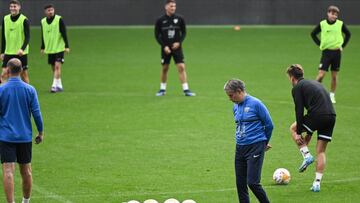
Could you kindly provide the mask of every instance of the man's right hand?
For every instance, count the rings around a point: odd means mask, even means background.
[[[44,49],[41,49],[40,52],[42,54],[44,54]]]
[[[42,132],[38,134],[35,139],[35,144],[39,144],[43,141],[44,137],[44,136]]]
[[[300,135],[296,135],[296,136],[295,140],[299,147],[300,146],[301,146],[305,144],[303,137]]]
[[[4,58],[4,54],[1,54],[0,57],[0,58],[3,62]]]
[[[167,46],[165,46],[164,49],[165,54],[168,55],[171,53],[171,49]]]

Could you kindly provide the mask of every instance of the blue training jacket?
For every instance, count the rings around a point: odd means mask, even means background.
[[[43,122],[40,110],[39,102],[35,88],[21,80],[20,77],[11,77],[6,83],[0,86],[0,141],[10,142],[15,143],[21,143],[32,142],[32,130],[31,115],[33,115],[38,132],[43,132]]]
[[[273,129],[273,125],[271,117],[268,110],[262,102],[258,99],[250,95],[246,95],[244,101],[238,104],[235,103],[233,109],[234,117],[236,124],[236,143],[239,145],[247,145],[263,141],[265,141],[268,143],[271,137]]]

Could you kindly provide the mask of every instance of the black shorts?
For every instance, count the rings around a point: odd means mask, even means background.
[[[12,163],[17,162],[20,164],[26,164],[31,163],[32,157],[32,142],[26,143],[12,143],[8,142],[0,141],[0,149],[1,163]]]
[[[64,52],[58,52],[60,53],[48,54],[48,64],[53,65],[55,65],[55,62],[59,62],[63,64],[64,62]]]
[[[170,64],[171,58],[172,57],[174,58],[175,64],[184,63],[184,55],[181,47],[176,50],[172,50],[172,51],[169,55],[165,54],[164,50],[162,48],[161,53],[161,64]]]
[[[4,58],[2,66],[3,68],[7,67],[7,64],[9,60],[13,58],[17,58],[21,61],[23,70],[27,70],[28,68],[28,60],[27,55],[20,56],[16,55],[4,55]]]
[[[341,50],[324,50],[322,53],[322,55],[319,67],[320,70],[328,71],[330,66],[331,66],[331,71],[338,71],[340,70],[341,56]]]
[[[332,139],[333,130],[335,125],[336,120],[336,116],[334,115],[320,115],[312,117],[305,115],[304,118],[303,125],[303,129],[304,133],[305,131],[310,135],[312,135],[316,130],[318,135],[318,139],[328,141],[330,142]]]

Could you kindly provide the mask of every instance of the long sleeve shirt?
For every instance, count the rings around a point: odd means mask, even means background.
[[[235,103],[233,109],[234,118],[236,125],[236,131],[235,136],[237,145],[247,145],[263,141],[269,142],[272,135],[273,128],[274,128],[272,120],[268,110],[262,102],[258,99],[247,94],[243,102],[238,104]]]
[[[315,42],[319,47],[321,42],[320,39],[318,37],[318,35],[321,31],[321,27],[319,23],[313,30],[311,33],[311,36],[314,42]],[[342,31],[345,35],[343,44],[342,45],[343,49],[346,46],[350,39],[351,35],[350,31],[348,29],[344,23],[342,26]],[[333,24],[337,21],[331,22],[327,20],[327,23],[329,24]]]
[[[38,99],[37,94],[35,88],[21,80],[20,77],[11,77],[6,83],[0,86],[0,140],[6,142],[19,143],[23,143],[32,142],[32,129],[31,116],[33,116],[38,132],[43,132],[43,121],[41,113]]]
[[[297,126],[297,134],[301,134],[303,127],[304,107],[307,111],[308,116],[312,118],[316,118],[316,116],[323,115],[336,115],[335,111],[331,102],[329,94],[326,89],[322,85],[322,84],[314,80],[310,80],[300,79],[297,84],[293,87],[292,92],[293,99],[295,104],[295,110]]]
[[[30,24],[28,19],[25,19],[23,24],[24,28],[24,34],[25,38],[21,48],[23,50],[25,50],[30,41]],[[5,27],[4,20],[2,20],[2,29],[1,46],[1,53],[4,53],[6,48],[5,30]],[[11,16],[11,20],[14,22],[17,21],[20,16],[20,14],[19,14],[15,16]]]
[[[66,26],[64,21],[61,17],[60,19],[59,24],[59,29],[62,37],[65,43],[65,48],[69,48],[69,44],[67,35]],[[45,49],[45,47],[43,35],[43,29],[41,24],[41,49]],[[49,18],[46,19],[47,23],[50,24],[52,23],[55,17],[54,15],[53,17]]]
[[[162,47],[169,46],[176,42],[182,43],[184,40],[186,36],[186,27],[185,20],[180,16],[175,14],[171,16],[165,15],[164,15],[157,19],[155,26],[155,37],[157,41]]]

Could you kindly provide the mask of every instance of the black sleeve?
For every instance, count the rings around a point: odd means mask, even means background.
[[[25,19],[23,24],[24,28],[24,32],[25,38],[24,42],[21,48],[23,50],[25,50],[29,43],[30,39],[30,24],[28,20],[29,19]]]
[[[349,41],[351,36],[351,34],[349,30],[348,29],[345,24],[343,24],[342,29],[342,31],[345,35],[344,41],[342,45],[342,47],[345,47]]]
[[[186,36],[186,26],[185,21],[182,17],[182,22],[180,26],[181,26],[181,31],[180,42],[182,43],[184,40]]]
[[[161,20],[157,20],[155,26],[155,37],[158,43],[162,46],[164,45],[164,41],[163,43],[162,38],[161,28],[160,24]]]
[[[321,29],[320,24],[318,24],[311,33],[311,36],[314,42],[319,46],[320,46],[320,41],[317,35],[321,32]]]
[[[65,43],[65,48],[69,48],[68,38],[67,37],[66,27],[64,22],[62,18],[60,18],[59,27],[60,25],[60,32],[62,36]]]
[[[5,35],[4,20],[2,22],[2,31],[1,46],[1,53],[4,53],[5,52],[6,44]]]
[[[299,134],[299,136],[302,132],[303,120],[304,108],[303,97],[302,99],[301,89],[298,87],[300,86],[295,86],[292,91],[292,94],[295,105],[296,120],[297,126],[297,134]]]
[[[45,47],[43,35],[43,28],[41,23],[41,49],[45,49]]]

